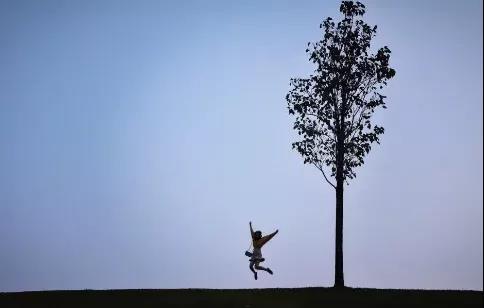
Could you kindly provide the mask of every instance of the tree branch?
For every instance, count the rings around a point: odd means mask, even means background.
[[[315,164],[313,164],[317,169],[321,171],[324,177],[328,184],[329,183],[335,190],[336,188],[336,186],[328,180],[327,176],[325,174],[323,169]]]

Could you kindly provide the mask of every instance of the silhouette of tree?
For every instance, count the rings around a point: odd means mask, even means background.
[[[362,165],[365,157],[369,152],[373,142],[379,143],[379,136],[385,132],[383,127],[372,124],[371,119],[377,107],[385,108],[385,96],[379,92],[395,74],[395,70],[389,67],[390,50],[387,46],[380,48],[375,54],[370,51],[370,42],[376,34],[377,26],[371,27],[362,20],[366,8],[361,2],[342,1],[340,11],[345,17],[337,23],[328,17],[320,26],[324,31],[322,39],[314,43],[308,43],[309,61],[317,65],[314,73],[307,78],[293,78],[290,82],[291,89],[286,97],[290,114],[295,116],[294,128],[302,138],[291,146],[302,155],[305,164],[312,164],[322,173],[324,178],[336,191],[335,281],[335,287],[344,287],[343,260],[343,184],[356,177],[355,168]],[[336,179],[334,184],[330,178]]]

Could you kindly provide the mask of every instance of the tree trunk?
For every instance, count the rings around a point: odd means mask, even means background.
[[[343,101],[343,110],[341,114],[340,130],[337,137],[336,166],[336,214],[335,243],[335,287],[344,287],[343,257],[343,206],[344,184],[344,131],[345,133],[344,123],[345,105]]]
[[[340,180],[337,180],[336,193],[336,215],[335,254],[335,287],[344,287],[343,257],[343,196],[344,188],[343,190],[344,181]]]

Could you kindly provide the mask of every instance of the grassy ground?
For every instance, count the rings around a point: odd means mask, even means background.
[[[96,291],[92,290],[70,291],[50,291],[7,293],[0,293],[0,307],[134,307],[225,307],[241,307],[245,308],[262,307],[399,307],[483,307],[483,291],[450,291],[357,289],[347,288],[340,290],[329,288],[300,288],[298,289],[256,289],[234,290],[181,289],[169,290],[108,290]]]

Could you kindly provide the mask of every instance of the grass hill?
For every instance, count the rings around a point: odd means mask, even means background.
[[[212,308],[221,307],[227,308],[232,307],[250,308],[263,307],[383,307],[483,307],[483,291],[425,290],[369,289],[347,288],[342,289],[326,288],[298,288],[296,289],[170,289],[110,290],[49,291],[0,293],[0,307],[128,307],[208,307]]]

